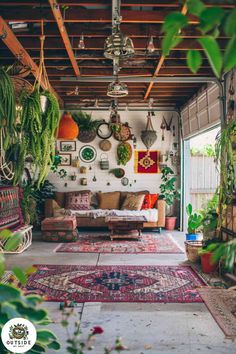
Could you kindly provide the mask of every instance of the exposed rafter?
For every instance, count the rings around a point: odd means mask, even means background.
[[[56,0],[48,0],[52,10],[54,17],[56,21],[64,44],[69,57],[74,71],[76,76],[80,76],[80,71],[71,45],[70,40],[68,36],[67,31],[64,24],[64,20],[62,14],[60,10],[60,6]]]
[[[37,78],[38,77],[39,69],[38,65],[34,62],[28,53],[21,44],[16,37],[8,25],[0,15],[0,37],[5,44],[17,59],[27,66],[30,67],[35,78]],[[59,101],[60,105],[63,106],[63,101],[58,95],[55,90],[51,87],[51,91],[52,91]],[[47,87],[46,83],[42,77],[41,85],[45,90]]]
[[[162,54],[157,65],[154,73],[153,76],[154,77],[158,76],[159,73],[161,69],[166,57]],[[144,99],[145,101],[148,98],[152,88],[154,84],[154,81],[151,81],[149,85],[145,94]],[[182,8],[181,13],[184,15],[186,15],[187,11],[187,7],[185,3]]]

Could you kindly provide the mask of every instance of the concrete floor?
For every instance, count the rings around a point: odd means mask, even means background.
[[[104,328],[104,333],[98,336],[93,350],[87,353],[104,354],[103,348],[106,346],[110,347],[114,344],[115,338],[121,336],[128,349],[127,353],[134,354],[175,354],[179,353],[186,354],[193,354],[198,353],[231,354],[236,353],[236,344],[226,339],[204,304],[195,303],[189,304],[111,303],[87,303],[78,304],[70,321],[71,325],[70,330],[73,331],[73,323],[77,320],[81,320],[82,338],[86,337],[92,327],[98,325]],[[42,242],[36,235],[32,246],[23,254],[6,257],[7,270],[14,265],[25,267],[35,264],[115,265],[177,265],[186,260],[185,254],[110,254],[58,253],[52,252],[58,244]],[[60,326],[61,314],[58,303],[46,302],[42,306],[48,309],[50,315],[54,322],[50,327],[57,334],[62,346],[59,354],[66,354],[66,331]],[[180,232],[172,232],[172,236],[180,246],[184,248],[184,234]],[[55,353],[48,350],[48,354]]]

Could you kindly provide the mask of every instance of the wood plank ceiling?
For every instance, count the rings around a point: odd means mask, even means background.
[[[106,59],[103,54],[104,41],[111,33],[112,11],[112,0],[89,0],[85,1],[61,0],[43,0],[39,1],[29,0],[12,0],[4,1],[0,0],[0,16],[8,23],[18,40],[37,65],[39,63],[40,49],[40,20],[44,19],[45,43],[45,62],[50,82],[52,86],[68,107],[76,104],[80,106],[109,105],[111,100],[106,94],[108,82],[75,82],[68,79],[73,78],[112,76],[113,72],[112,60]],[[125,82],[125,76],[131,77],[135,76],[150,78],[157,76],[164,77],[212,77],[213,75],[205,56],[201,70],[194,76],[186,67],[186,51],[191,48],[202,50],[193,40],[198,35],[197,22],[194,17],[190,17],[191,27],[181,33],[184,39],[171,53],[165,60],[161,57],[160,50],[162,36],[161,27],[165,17],[170,11],[184,10],[180,2],[172,0],[121,0],[121,14],[122,18],[121,31],[133,39],[135,50],[135,56],[123,62],[119,76],[121,80]],[[155,106],[180,107],[202,87],[203,83],[159,83],[154,83],[142,82],[128,82],[129,96],[118,100],[122,104],[145,105],[148,98],[153,98]],[[12,64],[15,60],[14,56],[5,43],[0,40],[0,65]],[[151,55],[147,51],[147,44],[150,36],[154,36],[154,43],[156,50]],[[84,34],[85,49],[78,49],[80,37]],[[222,34],[220,40],[221,48],[225,47],[227,38]],[[222,6],[229,8],[233,6],[222,1]],[[33,82],[33,76],[28,76],[28,81]],[[23,23],[26,27],[22,28],[17,25]],[[75,95],[77,85],[79,94]]]

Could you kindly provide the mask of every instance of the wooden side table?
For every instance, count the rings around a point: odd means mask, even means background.
[[[110,230],[110,237],[112,241],[115,238],[124,239],[129,238],[136,239],[140,239],[141,237],[144,224],[147,220],[144,216],[131,217],[115,216],[105,217],[105,221],[108,225],[108,229]]]

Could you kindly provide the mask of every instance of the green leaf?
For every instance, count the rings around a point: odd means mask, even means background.
[[[46,350],[45,346],[41,345],[40,343],[36,342],[36,343],[33,347],[33,349],[32,347],[33,352],[37,353],[41,353],[46,351],[45,348]]]
[[[188,12],[194,15],[199,16],[205,8],[204,3],[202,1],[198,0],[187,0],[187,1],[186,5],[187,3]]]
[[[189,203],[186,208],[187,215],[190,216],[192,213],[192,209],[193,211],[192,207],[191,203],[190,205]]]
[[[48,330],[45,330],[41,329],[43,330],[38,330],[37,333],[37,339],[38,341],[43,343],[46,344],[51,342],[52,341],[56,340],[57,338],[54,334],[54,333]]]
[[[3,230],[0,232],[0,239],[5,239],[9,238],[12,234],[12,231],[11,231],[7,229]]]
[[[204,34],[208,32],[213,29],[214,29],[215,26],[219,25],[224,15],[224,11],[222,8],[218,7],[210,7],[203,10],[200,15],[200,28],[201,30]]]
[[[51,342],[49,345],[48,343],[48,348],[50,349],[59,350],[60,348],[60,343],[56,341]]]
[[[225,22],[224,29],[225,34],[230,37],[236,34],[236,8],[232,10],[231,10]]]
[[[213,71],[217,78],[220,78],[223,63],[222,54],[219,45],[216,40],[212,37],[208,36],[203,38],[199,38],[198,41],[201,45],[207,57]]]
[[[8,301],[12,301],[21,299],[21,294],[20,290],[17,289],[10,285],[6,284],[0,284],[0,302]]]
[[[163,39],[161,44],[162,46],[162,54],[165,56],[169,55],[169,53],[172,47],[175,35],[176,35],[176,31],[177,30],[173,29],[169,31],[165,35]]]
[[[5,260],[3,254],[0,254],[0,279],[1,279],[5,271]]]
[[[35,306],[39,303],[43,301],[43,298],[41,296],[32,294],[33,295],[28,295],[25,297],[26,301],[26,303],[30,305]]]
[[[225,71],[228,71],[236,67],[236,35],[234,35],[228,43],[224,54],[224,67]]]
[[[20,245],[22,241],[22,236],[23,238],[22,234],[18,233],[14,233],[16,234],[12,234],[12,235],[6,242],[4,246],[4,250],[7,251],[12,251],[16,250],[19,245]]]
[[[38,310],[34,308],[26,306],[22,303],[18,302],[16,303],[17,309],[20,313],[21,313],[22,317],[26,317],[30,319],[32,322],[39,323],[44,320],[48,318],[47,313],[45,310],[41,309]]]
[[[27,277],[24,271],[20,268],[16,266],[15,265],[12,269],[12,271],[22,285],[25,285],[27,282]]]
[[[1,313],[3,313],[7,315],[9,319],[15,318],[20,316],[19,315],[18,311],[17,311],[15,306],[9,302],[3,302],[1,305]]]
[[[171,12],[170,14],[165,17],[165,21],[163,25],[162,29],[164,32],[168,32],[174,28],[177,32],[188,24],[188,22],[187,17],[180,12]]]

